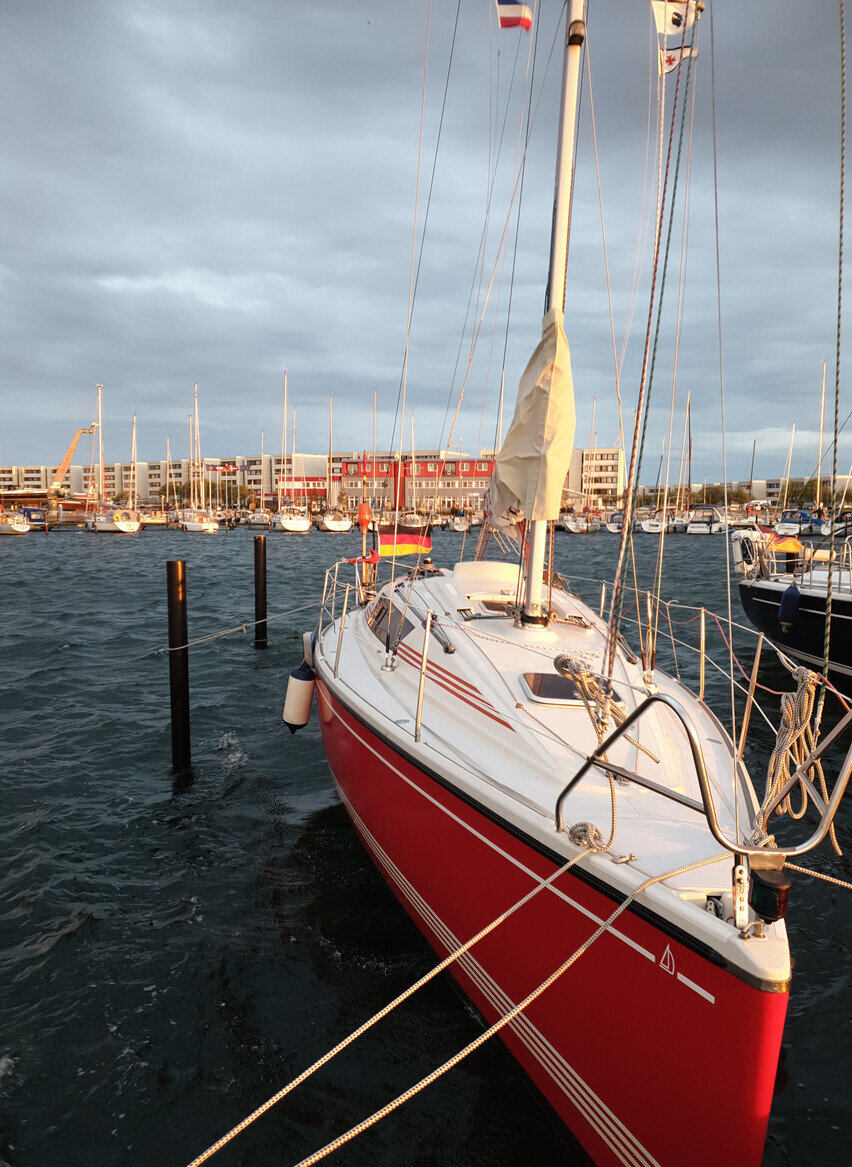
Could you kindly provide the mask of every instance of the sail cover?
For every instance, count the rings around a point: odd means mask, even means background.
[[[512,421],[496,461],[490,487],[492,508],[496,515],[511,508],[521,508],[528,520],[548,520],[557,518],[561,509],[563,489],[572,453],[575,429],[575,408],[569,349],[562,322],[563,314],[554,309],[547,313],[542,323],[542,339],[532,355],[520,381],[516,405]]]

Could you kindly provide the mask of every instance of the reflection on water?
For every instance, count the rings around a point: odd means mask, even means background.
[[[429,951],[370,863],[334,796],[315,721],[292,739],[280,722],[286,676],[300,655],[300,633],[314,622],[309,610],[270,623],[271,649],[255,652],[250,629],[191,649],[193,774],[174,782],[170,772],[164,564],[171,557],[188,561],[190,638],[253,619],[252,535],[241,530],[213,537],[154,531],[126,540],[72,533],[0,542],[4,587],[3,803],[0,834],[0,1164],[38,1167],[131,1161],[184,1163],[431,966]],[[834,1044],[848,1019],[850,925],[847,892],[796,878],[793,891],[791,935],[797,966],[765,1164],[852,1163],[849,1043]],[[222,1152],[217,1163],[262,1165],[294,1162],[401,1091],[473,1038],[480,1024],[448,978],[441,977]],[[561,1164],[583,1161],[501,1046],[488,1046],[338,1156],[348,1164]],[[269,615],[316,602],[328,562],[357,551],[358,536],[268,536]],[[726,610],[723,541],[670,537],[662,587],[666,598]],[[557,566],[594,607],[616,561],[615,537],[557,536]],[[692,611],[672,608],[672,627],[660,628],[658,663],[697,680],[696,657],[676,641],[698,642]],[[721,717],[731,706],[728,682],[710,670],[707,696]],[[761,774],[772,739],[755,717],[750,764]],[[443,566],[454,562],[462,536],[435,534],[434,559]],[[652,577],[656,542],[636,539],[640,587]],[[813,865],[852,880],[849,861],[825,855]],[[783,670],[767,663],[760,677],[772,688],[790,687]],[[746,672],[751,666],[753,640],[738,635],[733,646]]]

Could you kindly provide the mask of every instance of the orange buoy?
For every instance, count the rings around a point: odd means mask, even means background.
[[[357,517],[357,521],[362,534],[366,534],[371,518],[371,511],[370,504],[366,502],[362,502],[358,508]]]

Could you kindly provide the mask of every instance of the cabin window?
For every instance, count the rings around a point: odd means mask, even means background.
[[[483,608],[490,612],[497,614],[507,614],[510,603],[515,603],[508,599],[484,599],[480,601]]]
[[[392,645],[407,637],[414,627],[413,623],[403,616],[397,607],[390,605],[388,597],[380,596],[375,602],[367,618],[368,625],[373,632],[383,645],[387,645],[389,621],[391,630],[390,643]]]
[[[583,696],[575,681],[558,673],[524,673],[521,678],[532,699],[541,703],[560,704],[576,703],[583,704]],[[620,697],[613,690],[612,697],[616,703],[620,703]]]

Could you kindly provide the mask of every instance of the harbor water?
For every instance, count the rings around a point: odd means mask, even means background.
[[[130,1163],[185,1164],[435,963],[433,955],[374,869],[336,798],[315,719],[292,739],[280,720],[286,677],[301,658],[301,633],[314,627],[324,571],[336,558],[358,554],[358,535],[267,536],[270,648],[253,649],[253,533],[243,528],[213,537],[151,530],[137,537],[96,536],[78,531],[2,539],[2,815],[0,819],[0,1167],[85,1167]],[[846,890],[795,875],[788,924],[796,964],[764,1164],[852,1166],[851,897]],[[295,1163],[412,1085],[478,1034],[481,1023],[445,973],[216,1155],[213,1164],[265,1167]],[[493,1040],[418,1097],[329,1160],[364,1167],[505,1167],[526,1162],[551,1167],[586,1161],[498,1042]],[[667,542],[662,595],[683,605],[661,629],[658,663],[697,678],[696,658],[677,639],[696,641],[692,604],[726,612],[725,540],[672,535]],[[170,748],[165,563],[178,557],[187,561],[190,640],[236,628],[190,648],[193,775],[173,780]],[[556,565],[579,594],[597,607],[600,579],[613,575],[618,539],[603,533],[556,537]],[[641,1050],[601,1018],[600,1041],[644,1075]],[[755,741],[748,758],[760,792],[772,738],[754,717]],[[639,588],[651,585],[657,539],[636,535]],[[852,881],[852,862],[823,848],[805,864]],[[436,531],[432,556],[441,567],[455,562],[463,536]],[[729,707],[730,684],[711,668],[707,695],[721,717]],[[767,659],[760,680],[774,690],[792,686],[782,667]],[[841,845],[852,845],[852,807],[846,806],[837,825]],[[747,673],[755,642],[742,632],[734,644]],[[731,1088],[747,1068],[731,1035]],[[666,1083],[660,1082],[661,1122],[665,1121]],[[683,1049],[684,1062],[701,1057],[701,1049]],[[725,1123],[725,1113],[706,1114],[707,1123]],[[734,619],[744,622],[734,588]]]

